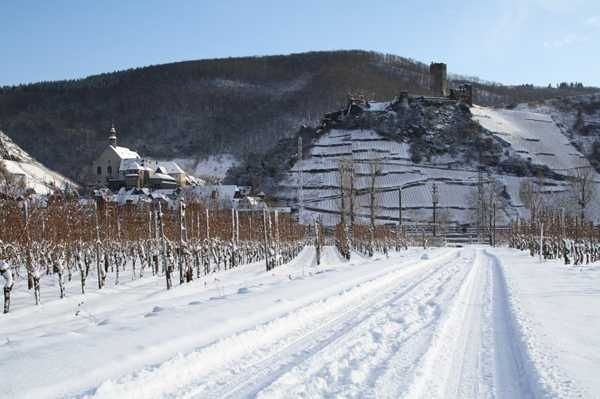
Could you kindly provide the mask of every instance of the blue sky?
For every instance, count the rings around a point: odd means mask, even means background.
[[[293,53],[313,50],[360,49],[380,51],[413,58],[427,63],[433,60],[447,62],[449,71],[504,83],[530,83],[545,85],[565,80],[600,86],[600,0],[468,0],[464,1],[414,0],[304,0],[300,1],[266,0],[161,1],[157,0],[51,0],[1,0],[0,8],[0,85],[70,78],[140,66],[192,59]]]

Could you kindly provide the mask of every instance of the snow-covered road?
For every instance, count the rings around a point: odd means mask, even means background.
[[[5,386],[10,397],[177,398],[291,398],[371,397],[384,398],[484,398],[593,397],[598,388],[589,376],[590,368],[600,371],[598,355],[589,354],[586,372],[578,369],[576,360],[563,366],[558,360],[569,335],[551,341],[537,336],[552,327],[543,311],[546,297],[522,290],[536,277],[551,285],[552,279],[541,277],[566,271],[558,262],[541,265],[513,250],[477,247],[413,250],[367,260],[356,253],[351,262],[344,262],[333,248],[327,247],[321,268],[314,267],[314,249],[306,248],[294,262],[266,274],[259,263],[221,274],[209,284],[198,281],[165,293],[160,280],[135,281],[105,292],[88,294],[85,306],[89,319],[73,315],[68,301],[53,301],[37,308],[26,307],[0,320],[0,333],[11,335],[6,344],[0,344],[0,375],[12,375]],[[579,339],[587,338],[600,350],[597,337],[600,327],[597,319],[585,331],[577,330]],[[600,271],[591,265],[589,278],[578,282],[593,285]],[[577,322],[582,310],[571,309],[569,319]],[[562,284],[581,276],[563,276]]]

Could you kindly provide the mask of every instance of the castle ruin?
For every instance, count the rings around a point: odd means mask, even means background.
[[[430,63],[430,88],[432,95],[441,97],[445,97],[449,95],[448,88],[447,71],[447,67],[445,63]]]

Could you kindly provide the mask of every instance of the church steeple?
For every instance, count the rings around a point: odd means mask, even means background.
[[[116,130],[115,128],[113,123],[109,132],[110,133],[108,138],[109,140],[109,145],[116,147],[117,143],[117,137]]]

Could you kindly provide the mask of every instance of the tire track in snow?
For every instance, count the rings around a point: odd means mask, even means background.
[[[419,273],[412,279],[406,280],[399,286],[392,281],[388,284],[389,288],[370,298],[358,307],[354,308],[306,335],[283,351],[278,352],[254,365],[247,373],[240,376],[220,389],[214,390],[208,389],[206,393],[196,391],[184,398],[206,398],[249,397],[254,396],[280,376],[290,370],[298,363],[310,358],[331,345],[370,319],[382,309],[386,309],[394,301],[420,288],[422,284],[448,267],[448,257],[440,257],[429,262],[431,267],[438,263],[442,263],[433,270],[425,274]],[[450,260],[451,264],[461,257],[459,251],[456,257]],[[289,397],[288,391],[284,393],[283,397]],[[424,306],[422,311],[427,311]]]
[[[291,369],[258,394],[259,398],[316,397],[398,397],[388,392],[377,392],[374,388],[374,384],[379,381],[390,362],[398,353],[416,337],[420,337],[427,332],[440,316],[440,306],[451,296],[464,278],[472,261],[463,259],[462,263],[458,261],[449,262],[427,276],[409,290],[393,297],[362,321],[319,352]],[[403,365],[410,368],[410,362]]]
[[[119,398],[134,395],[146,397],[223,397],[231,388],[246,387],[249,380],[260,382],[259,376],[267,377],[288,365],[308,348],[326,345],[328,336],[342,332],[353,323],[357,314],[377,304],[403,281],[422,280],[423,273],[434,267],[434,272],[427,273],[425,279],[450,260],[458,257],[460,251],[449,251],[430,260],[412,262],[400,269],[392,270],[337,294],[302,307],[286,315],[259,326],[219,340],[212,344],[185,355],[179,355],[159,365],[146,368],[116,380],[107,380],[96,389],[87,393],[85,397]],[[174,381],[174,385],[164,381]]]
[[[587,397],[572,382],[572,378],[568,378],[552,356],[552,349],[538,347],[535,337],[527,325],[529,321],[525,319],[525,326],[519,323],[517,315],[521,312],[517,304],[516,308],[509,298],[507,282],[499,258],[485,251],[490,260],[491,267],[494,271],[494,293],[500,300],[502,304],[495,313],[496,323],[499,327],[496,332],[498,342],[497,347],[501,346],[505,348],[504,354],[512,359],[517,368],[518,382],[529,395],[520,397],[551,398],[582,398]],[[497,374],[500,379],[499,386],[503,383],[502,378],[506,379],[506,372],[500,369]],[[544,362],[535,363],[531,358],[537,356],[542,358]],[[497,397],[511,397],[508,392],[502,394]]]
[[[429,350],[425,355],[419,367],[419,376],[413,383],[406,397],[413,398],[506,398],[514,399],[538,397],[539,393],[534,389],[535,382],[523,359],[527,356],[520,349],[507,298],[505,283],[501,276],[496,262],[479,248],[474,266],[464,282],[446,317],[433,339]]]

